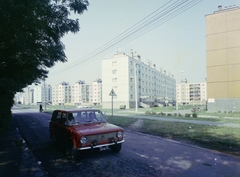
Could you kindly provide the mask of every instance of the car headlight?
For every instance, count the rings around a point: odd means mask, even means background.
[[[83,136],[82,138],[81,136],[80,143],[83,145],[81,146],[85,146],[87,142],[87,138]]]
[[[117,138],[121,138],[119,139],[123,138],[123,132],[119,131],[117,133]]]

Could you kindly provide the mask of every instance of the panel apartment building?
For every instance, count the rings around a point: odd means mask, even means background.
[[[206,15],[206,45],[207,43],[206,52],[207,57],[206,64],[207,76],[208,110],[213,112],[218,111],[240,111],[240,8],[236,6],[226,7],[219,6],[217,11],[212,14]]]
[[[19,92],[15,94],[15,98],[14,98],[16,103],[20,103],[26,105],[34,105],[45,104],[51,103],[51,96],[52,96],[51,92],[52,90],[50,85],[42,84],[44,85],[35,86],[33,87],[29,86],[23,89],[23,92]]]
[[[113,107],[116,108],[125,107],[126,109],[140,107],[148,107],[161,106],[167,104],[175,104],[176,92],[176,81],[172,75],[164,70],[156,68],[156,65],[151,62],[149,62],[146,64],[142,62],[140,56],[131,52],[129,56],[124,53],[116,53],[113,57],[108,59],[102,60],[102,100],[102,108],[111,108],[113,99]],[[110,93],[112,89],[116,95],[112,97]]]
[[[97,80],[93,81],[92,85],[86,84],[85,81],[80,80],[71,85],[67,82],[63,82],[58,85],[52,87],[52,104],[55,105],[77,105],[75,106],[84,105],[101,105],[102,99],[102,80],[100,79],[95,79]]]
[[[207,100],[207,86],[206,82],[198,83],[188,83],[187,80],[183,80],[179,83],[181,84],[177,84],[177,102],[182,105],[189,104],[197,104],[199,105],[206,104]]]

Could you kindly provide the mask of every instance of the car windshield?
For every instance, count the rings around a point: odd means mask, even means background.
[[[71,125],[83,124],[87,123],[100,122],[106,122],[106,121],[105,117],[101,111],[97,110],[86,110],[82,111],[79,111],[73,112],[70,114],[69,115],[73,116],[73,121]]]

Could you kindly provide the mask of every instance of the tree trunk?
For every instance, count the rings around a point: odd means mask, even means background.
[[[3,131],[5,131],[8,127],[8,126],[12,119],[12,116],[11,109],[13,105],[14,101],[13,102],[14,95],[15,94],[10,91],[2,91],[0,94],[0,132]]]

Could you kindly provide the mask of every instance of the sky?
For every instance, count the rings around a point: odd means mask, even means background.
[[[177,72],[177,83],[186,78],[189,83],[204,82],[207,77],[206,72],[206,42],[205,38],[206,32],[205,15],[213,13],[218,10],[218,6],[222,5],[223,8],[235,5],[240,7],[240,0],[152,0],[148,1],[132,0],[123,0],[119,1],[107,0],[89,0],[88,10],[81,15],[71,14],[71,18],[75,19],[78,18],[80,25],[80,31],[76,34],[69,33],[61,39],[65,46],[65,52],[68,61],[64,63],[57,63],[50,69],[46,83],[52,85],[57,85],[64,81],[73,84],[80,80],[84,81],[88,84],[101,77],[101,61],[111,57],[118,52],[123,52],[129,56],[131,50],[141,56],[141,61],[145,63],[150,61],[156,65],[157,69],[162,68],[175,76]],[[157,11],[160,16],[156,18],[161,21],[143,31],[139,31],[133,34],[128,31],[138,28],[142,21],[147,28],[150,21],[151,14],[156,16]],[[129,34],[128,39],[120,36],[124,34]],[[175,10],[177,14],[169,15]],[[192,6],[186,4],[192,2]],[[139,29],[144,29],[144,26]],[[117,41],[112,45],[114,41]]]

